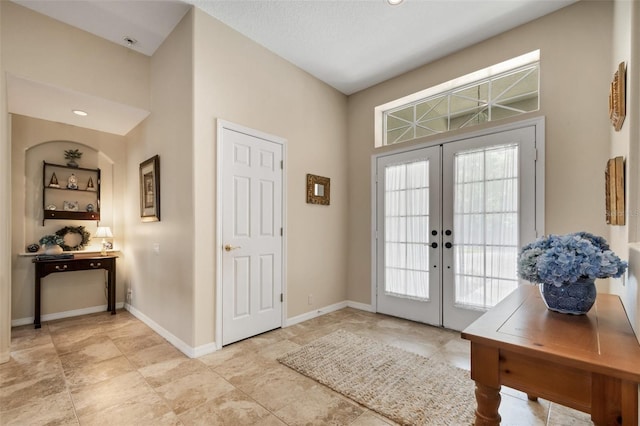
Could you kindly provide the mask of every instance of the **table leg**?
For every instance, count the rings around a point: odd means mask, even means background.
[[[109,270],[109,288],[111,303],[111,314],[114,315],[116,314],[116,264],[114,259],[111,267]]]
[[[40,273],[36,268],[35,280],[34,299],[34,328],[37,329],[41,328],[41,322],[40,318],[41,314],[41,280]]]
[[[501,417],[498,412],[498,409],[501,401],[500,388],[495,388],[484,385],[480,383],[476,382],[475,394],[477,403],[475,426],[498,426],[501,421]]]

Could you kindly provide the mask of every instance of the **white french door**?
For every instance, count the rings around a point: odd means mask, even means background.
[[[417,150],[378,158],[377,171],[378,180],[377,191],[378,208],[377,215],[377,237],[378,244],[376,264],[378,277],[377,308],[379,312],[431,324],[440,324],[441,275],[440,271],[441,255],[439,248],[441,221],[440,203],[441,195],[440,174],[441,153],[440,147],[430,147]]]
[[[536,148],[535,127],[531,126],[447,143],[441,145],[377,157],[376,216],[376,300],[378,312],[453,329],[461,330],[505,297],[519,285],[517,274],[517,253],[521,245],[534,239],[536,234],[535,175]]]
[[[280,327],[282,322],[283,262],[283,172],[282,167],[283,145],[280,141],[268,139],[260,133],[224,122],[219,131],[219,142],[222,146],[222,155],[220,179],[222,225],[221,229],[222,271],[221,275],[222,341],[224,345]]]

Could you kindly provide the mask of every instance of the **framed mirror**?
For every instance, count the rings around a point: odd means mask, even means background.
[[[330,205],[330,178],[309,174],[307,174],[307,198],[306,202],[311,204]]]

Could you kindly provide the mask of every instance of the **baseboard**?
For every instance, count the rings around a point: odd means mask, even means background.
[[[10,351],[7,351],[0,353],[0,364],[6,363],[7,362],[11,359],[10,355]]]
[[[285,323],[285,327],[291,326],[326,314],[332,312],[342,309],[347,307],[347,302],[343,301],[338,303],[321,308],[287,319]]]
[[[318,309],[287,319],[285,323],[285,328],[314,318],[348,307],[369,312],[376,312],[371,305],[353,301],[345,301],[334,304]]]
[[[214,341],[210,343],[193,348],[154,321],[139,310],[129,304],[125,304],[125,309],[165,339],[184,354],[190,358],[196,358],[216,351],[216,345]]]
[[[41,315],[41,322],[50,321],[65,318],[89,314],[95,313],[102,312],[106,311],[108,305],[101,305],[97,306],[74,310],[54,313]],[[34,317],[29,317],[25,318],[17,319],[11,321],[11,326],[13,327],[32,324],[34,323]],[[123,308],[125,303],[121,302],[116,304],[116,309]]]
[[[347,301],[347,305],[348,307],[364,311],[371,312],[376,312],[371,304],[366,304],[358,302],[352,301]]]

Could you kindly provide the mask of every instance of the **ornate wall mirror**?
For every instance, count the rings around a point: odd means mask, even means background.
[[[307,174],[307,203],[313,204],[328,205],[330,204],[330,178],[309,174]]]

